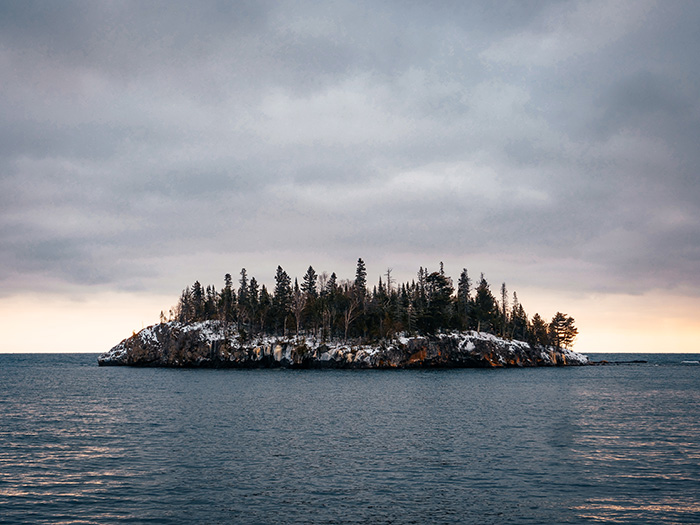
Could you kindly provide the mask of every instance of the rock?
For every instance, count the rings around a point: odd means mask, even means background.
[[[99,365],[156,366],[169,367],[266,368],[270,367],[309,368],[444,368],[473,367],[486,368],[582,365],[590,363],[586,356],[568,350],[549,347],[531,347],[528,343],[501,339],[489,334],[473,332],[456,332],[427,337],[401,338],[372,345],[350,345],[346,343],[317,341],[312,338],[286,338],[264,337],[243,342],[234,327],[218,321],[206,321],[188,324],[172,322],[153,325],[126,339],[98,358]]]

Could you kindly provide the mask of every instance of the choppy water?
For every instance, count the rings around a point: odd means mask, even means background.
[[[649,364],[547,369],[404,371],[193,370],[97,368],[95,355],[61,354],[53,355],[0,355],[0,523],[675,523],[700,523],[700,366],[679,364],[700,356],[618,356],[606,359],[648,359]]]

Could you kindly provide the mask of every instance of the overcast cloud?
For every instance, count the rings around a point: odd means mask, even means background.
[[[387,261],[410,268],[451,260],[453,277],[465,265],[474,273],[498,268],[520,283],[551,288],[638,293],[657,288],[700,294],[700,153],[699,2],[603,1],[554,2],[281,2],[0,2],[0,282],[3,295],[74,284],[160,291],[184,288],[183,276],[207,280],[203,273],[235,273],[249,261],[268,261],[249,272],[269,282],[277,265],[335,270],[334,261]]]

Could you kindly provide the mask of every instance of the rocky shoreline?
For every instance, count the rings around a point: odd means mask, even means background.
[[[526,342],[500,339],[490,334],[472,332],[455,332],[427,337],[399,337],[372,345],[340,342],[323,342],[307,337],[263,337],[244,340],[234,326],[216,320],[186,324],[171,322],[153,325],[126,339],[98,358],[99,366],[128,366],[234,368],[334,368],[357,369],[422,368],[490,368],[585,365],[590,363],[586,356],[569,350],[550,347],[532,347]]]

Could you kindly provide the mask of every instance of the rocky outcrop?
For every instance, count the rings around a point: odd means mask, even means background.
[[[234,327],[214,320],[184,325],[176,322],[163,323],[149,327],[126,339],[98,358],[100,366],[115,365],[176,367],[262,368],[275,367],[302,368],[443,368],[473,367],[486,368],[579,365],[588,364],[588,358],[572,351],[530,346],[526,342],[504,340],[491,335],[474,332],[456,332],[428,337],[398,338],[373,345],[358,345],[322,342],[309,338],[281,338],[265,337],[244,342]]]

